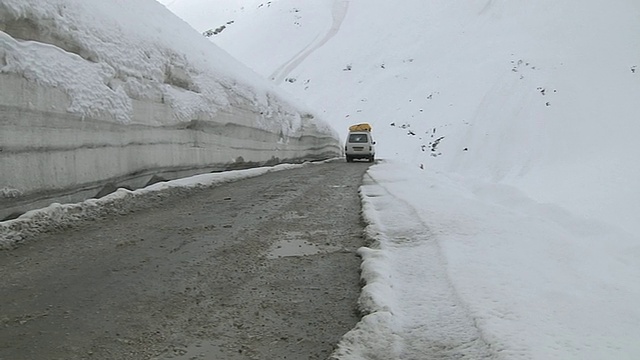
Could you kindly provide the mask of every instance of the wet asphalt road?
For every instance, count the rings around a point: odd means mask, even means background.
[[[277,172],[205,189],[172,189],[160,200],[135,199],[137,211],[123,216],[115,215],[80,223],[70,229],[43,234],[13,251],[0,251],[0,360],[40,359],[326,359],[343,334],[353,328],[359,319],[356,306],[360,289],[359,276],[360,260],[355,251],[364,244],[358,188],[369,163],[330,162]]]

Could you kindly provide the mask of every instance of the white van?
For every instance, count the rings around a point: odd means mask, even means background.
[[[355,159],[365,159],[372,163],[375,158],[375,142],[371,135],[371,126],[368,124],[357,124],[350,127],[345,146],[345,154],[347,162],[351,162]]]

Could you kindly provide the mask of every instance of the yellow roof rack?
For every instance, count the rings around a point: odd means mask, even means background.
[[[358,124],[355,124],[350,126],[349,129],[350,132],[363,131],[371,132],[372,128],[370,124],[366,123],[362,123]]]

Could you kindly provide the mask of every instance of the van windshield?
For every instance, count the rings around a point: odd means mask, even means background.
[[[350,134],[348,140],[349,143],[366,143],[368,142],[368,138],[367,134]]]

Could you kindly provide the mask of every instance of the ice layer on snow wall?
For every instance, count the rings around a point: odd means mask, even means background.
[[[170,179],[195,173],[286,162],[295,162],[328,158],[339,154],[339,146],[334,138],[318,131],[313,126],[296,137],[284,137],[280,134],[244,125],[247,118],[256,117],[255,110],[238,106],[218,112],[214,121],[198,120],[167,126],[127,125],[85,117],[55,109],[65,109],[68,98],[62,91],[42,87],[16,75],[0,74],[0,146],[0,188],[4,189],[0,201],[0,218],[35,207],[44,206],[51,202],[72,202],[95,196],[107,183],[134,188],[143,186],[155,175]],[[165,105],[147,102],[136,102],[134,107],[139,116],[147,116],[152,113],[171,114],[171,108]]]

